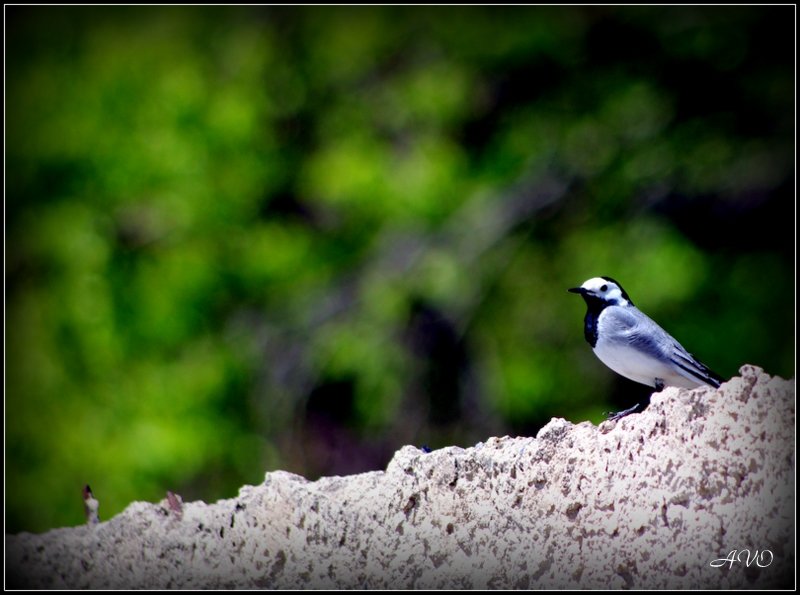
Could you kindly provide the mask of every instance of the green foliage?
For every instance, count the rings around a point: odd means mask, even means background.
[[[7,531],[38,530],[81,522],[80,488],[90,482],[106,519],[134,499],[159,500],[169,488],[188,498],[216,499],[278,467],[302,473],[343,473],[356,467],[323,465],[322,455],[351,442],[358,446],[341,457],[373,468],[404,443],[469,445],[494,433],[533,432],[552,416],[599,422],[625,384],[595,359],[582,337],[583,303],[565,289],[605,274],[620,279],[635,301],[708,365],[728,377],[747,362],[784,376],[793,375],[793,38],[791,7],[483,7],[103,7],[8,7],[6,134],[6,366],[6,475]],[[438,403],[452,387],[460,409]],[[320,389],[345,386],[341,403]],[[338,438],[317,446],[335,424]]]

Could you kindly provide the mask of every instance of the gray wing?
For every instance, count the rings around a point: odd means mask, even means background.
[[[672,341],[673,348],[671,361],[687,376],[701,381],[715,388],[719,387],[723,379],[699,361],[672,337],[667,335]]]
[[[676,340],[651,319],[635,307],[615,307],[614,316],[608,318],[607,323],[612,325],[614,333],[626,338],[627,342],[644,352],[663,361],[670,361],[675,367],[677,372],[689,379],[701,382],[716,388],[720,386],[722,378],[696,359]]]

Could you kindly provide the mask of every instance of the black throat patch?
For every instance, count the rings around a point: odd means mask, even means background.
[[[609,304],[600,299],[590,296],[583,295],[587,305],[587,312],[584,319],[584,337],[593,349],[596,345],[598,337],[598,320],[600,314]]]
[[[599,314],[602,309],[594,311],[590,308],[587,312],[584,321],[584,335],[587,342],[594,348],[596,345],[598,337],[597,327]]]

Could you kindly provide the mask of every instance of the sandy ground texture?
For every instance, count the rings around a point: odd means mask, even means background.
[[[492,438],[469,449],[450,447],[427,454],[408,445],[397,452],[386,471],[309,481],[283,471],[268,473],[262,485],[242,487],[237,498],[213,503],[189,502],[178,512],[165,500],[158,504],[137,502],[107,522],[46,532],[6,536],[6,586],[40,588],[320,588],[791,588],[795,581],[794,512],[795,383],[770,376],[750,365],[719,389],[668,389],[654,396],[646,412],[597,426],[554,419],[533,438]]]

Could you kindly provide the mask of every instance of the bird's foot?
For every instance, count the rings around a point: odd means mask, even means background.
[[[614,413],[609,414],[607,419],[610,421],[616,421],[631,414],[640,412],[643,408],[641,403],[637,403],[636,405],[627,409]]]
[[[655,378],[654,381],[654,385],[655,391],[653,392],[661,392],[665,387],[666,386],[664,381],[663,380],[659,378]]]
[[[639,413],[643,411],[650,403],[650,397],[649,395],[634,406],[624,410],[614,413],[609,414],[607,419],[610,421],[616,421],[634,413]],[[663,389],[663,382],[662,387]]]

